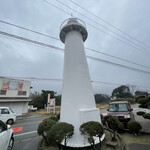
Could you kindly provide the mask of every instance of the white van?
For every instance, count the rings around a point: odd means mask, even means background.
[[[7,124],[13,124],[16,120],[16,113],[14,113],[12,109],[8,107],[0,107],[0,120]]]

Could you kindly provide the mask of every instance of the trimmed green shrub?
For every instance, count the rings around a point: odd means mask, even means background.
[[[150,113],[147,113],[142,116],[146,119],[149,119],[150,121]]]
[[[137,115],[142,116],[146,113],[142,111],[140,111],[136,113]]]
[[[142,95],[141,96],[137,96],[135,99],[135,102],[138,102],[138,99],[142,98],[146,98],[146,96]]]
[[[52,116],[49,118],[55,121],[58,122],[58,120],[57,116]]]
[[[45,119],[40,123],[38,127],[37,132],[39,136],[42,135],[44,139],[46,144],[48,144],[47,138],[47,134],[48,132],[55,123],[56,125],[56,121],[50,119],[50,118],[46,118],[48,119]]]
[[[148,107],[147,104],[141,104],[140,103],[139,108],[147,108]]]
[[[148,98],[139,98],[137,102],[142,105],[143,104],[147,104],[148,100]]]
[[[133,98],[118,98],[111,100],[111,102],[120,101],[127,101],[131,103],[131,104],[135,104],[135,99]]]
[[[110,115],[106,115],[108,116],[103,117],[102,122],[104,125],[114,131],[114,133],[112,139],[113,140],[117,139],[115,138],[115,134],[116,136],[115,132],[122,132],[124,130],[124,126],[123,123],[122,123],[118,120],[119,119],[115,117]]]
[[[132,134],[137,134],[137,136],[139,132],[142,128],[142,126],[140,125],[141,124],[135,121],[129,121],[127,125],[128,129],[129,127],[130,132],[134,133]]]
[[[86,123],[84,123],[80,126],[80,130],[82,134],[87,136],[88,137],[88,141],[91,145],[91,147],[92,145],[94,150],[95,148],[95,141],[94,137],[97,136],[95,137],[99,137],[99,142],[101,143],[100,137],[101,138],[104,132],[103,126],[98,122],[94,121],[90,121]]]
[[[118,127],[117,132],[119,132],[119,133],[124,131],[124,126],[122,122],[121,124],[120,120],[118,123]]]
[[[60,145],[63,141],[64,139],[64,143],[65,147],[67,145],[67,141],[71,138],[74,133],[74,129],[73,125],[63,122],[59,122],[54,125],[52,127],[49,131],[47,135],[49,143],[49,144],[54,145],[56,145],[57,144],[60,150]]]
[[[148,98],[139,98],[137,102],[141,105],[138,106],[141,108],[148,108]]]

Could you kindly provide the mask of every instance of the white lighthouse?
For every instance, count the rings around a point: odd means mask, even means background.
[[[74,147],[84,147],[89,146],[89,144],[86,138],[82,136],[79,130],[81,124],[85,122],[92,121],[96,121],[101,122],[99,109],[96,108],[96,106],[90,78],[88,66],[83,43],[87,38],[88,33],[87,32],[84,22],[79,19],[75,18],[70,18],[65,21],[61,24],[60,38],[63,43],[65,43],[64,61],[63,80],[62,98],[61,105],[61,112],[60,121],[62,122],[66,122],[72,124],[74,127],[74,134],[72,138],[68,141],[67,146]]]

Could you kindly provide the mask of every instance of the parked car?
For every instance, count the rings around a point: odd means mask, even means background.
[[[16,113],[14,113],[12,109],[8,107],[0,107],[0,120],[7,124],[11,124],[10,125],[14,123],[16,120]]]
[[[127,101],[117,101],[109,103],[109,109],[106,111],[108,111],[108,115],[116,116],[119,120],[121,122],[125,125],[127,125],[127,123],[131,120],[135,120],[133,112],[132,113],[133,109],[131,107],[130,103]]]
[[[29,105],[28,108],[28,109],[32,111],[36,111],[37,109],[37,107],[33,107],[33,105]]]
[[[0,150],[12,150],[13,148],[14,143],[13,130],[12,130],[10,125],[6,125],[5,123],[0,120]]]

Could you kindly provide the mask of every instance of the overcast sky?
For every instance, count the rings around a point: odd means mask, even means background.
[[[73,11],[54,0],[46,0],[48,1],[72,15],[83,20],[87,24],[88,38],[84,44],[86,47],[124,59],[146,66],[150,67],[150,14],[150,1],[146,0],[81,0],[72,0],[85,9],[89,11],[111,24],[117,28],[133,37],[141,43],[134,40],[128,36],[120,32],[116,29],[78,7],[69,0],[58,0],[60,1],[84,15],[82,16],[76,12]],[[0,76],[21,77],[30,77],[56,79],[62,79],[63,69],[63,53],[53,49],[42,47],[24,42],[15,39],[0,35]],[[18,0],[0,0],[0,20],[1,20],[31,29],[40,32],[47,34],[54,37],[59,38],[60,26],[64,20],[70,17],[69,15],[59,10],[42,0],[26,0],[22,1]],[[150,91],[150,73],[146,73],[110,64],[105,62],[89,59],[88,60],[91,81],[101,81],[98,83],[94,82],[92,84],[94,93],[99,93],[110,94],[114,88],[122,84],[129,85],[136,85],[136,90],[143,90]],[[1,23],[0,24],[0,31],[1,31],[20,36],[59,47],[64,48],[64,44],[60,41],[52,39],[14,27]],[[62,83],[59,81],[41,81],[36,80],[31,82],[33,87],[32,91],[49,90],[53,90],[60,94],[62,89]],[[86,50],[86,55],[127,66],[150,72],[150,68],[143,67],[129,63],[97,53]],[[100,83],[100,82],[105,82],[114,83],[119,85],[106,84]],[[111,30],[127,39],[124,39],[110,31]],[[85,16],[95,21],[95,23],[84,17]],[[139,86],[149,86],[149,88],[141,87]],[[96,28],[94,28],[88,25],[90,24]],[[106,30],[105,26],[110,30]],[[103,33],[99,30],[105,31]]]

